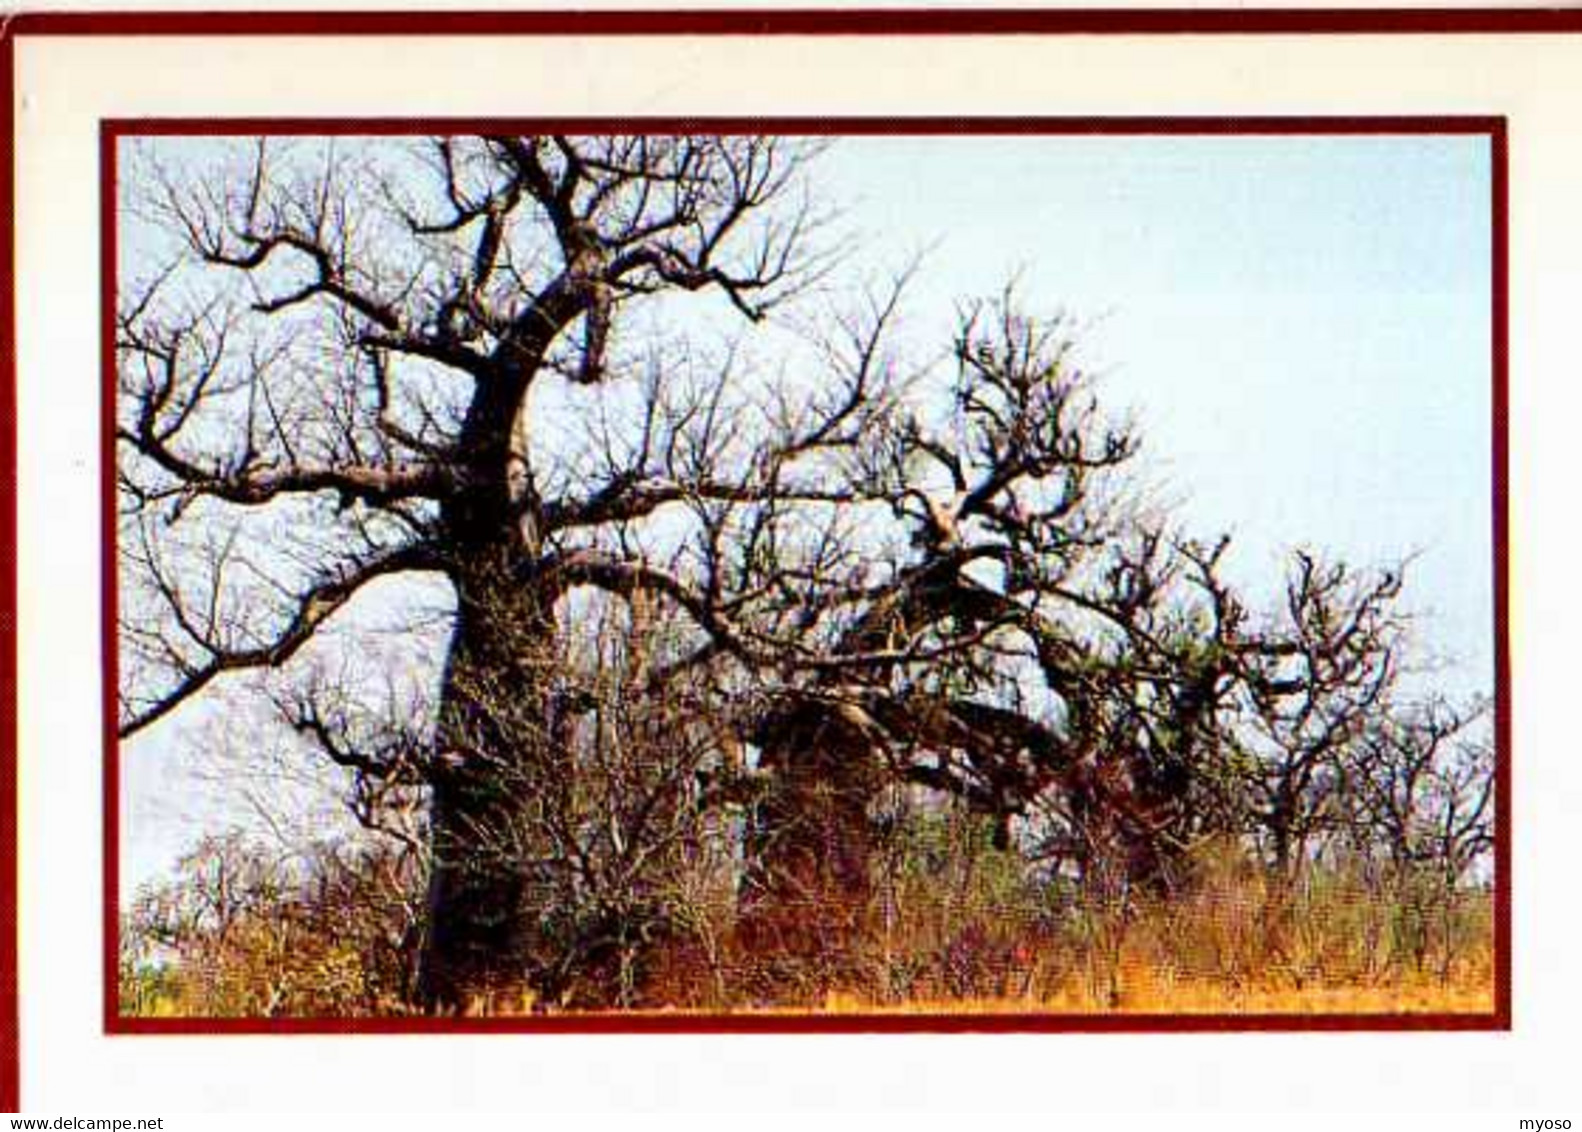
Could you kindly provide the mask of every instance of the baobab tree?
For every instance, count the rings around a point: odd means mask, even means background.
[[[681,339],[623,338],[621,326],[680,294],[757,322],[821,270],[816,214],[802,175],[810,146],[761,137],[509,137],[401,142],[252,143],[127,154],[124,209],[144,222],[139,261],[124,265],[117,321],[122,572],[127,585],[120,732],[126,738],[156,723],[230,671],[285,666],[362,592],[395,575],[442,577],[455,600],[432,733],[370,749],[332,731],[335,714],[299,711],[292,722],[365,777],[409,778],[427,789],[433,854],[422,997],[436,1006],[521,982],[532,969],[528,928],[537,913],[521,872],[488,850],[569,779],[570,767],[541,756],[578,700],[536,643],[552,641],[569,594],[588,586],[622,597],[650,591],[686,609],[699,638],[678,666],[730,654],[752,667],[780,659],[753,608],[776,573],[826,569],[816,537],[736,570],[719,548],[730,527],[746,524],[748,545],[773,544],[797,507],[804,530],[835,527],[830,505],[856,501],[832,455],[858,443],[885,391],[876,352],[883,305],[809,395],[732,381],[730,354],[710,358]],[[576,404],[582,428],[571,434],[546,417],[552,404]]]

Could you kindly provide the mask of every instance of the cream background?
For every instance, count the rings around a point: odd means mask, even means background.
[[[1536,1116],[1577,1115],[1570,1047],[1582,1009],[1571,946],[1579,925],[1572,826],[1582,804],[1582,761],[1572,749],[1573,640],[1582,639],[1582,613],[1574,599],[1573,430],[1582,272],[1582,143],[1582,41],[1574,37],[1229,37],[942,39],[191,39],[103,40],[26,36],[17,43],[21,863],[24,1100],[42,1112],[255,1110],[500,1110],[567,1105],[817,1108],[866,1102],[895,1107],[1034,1105],[1062,1109],[1487,1109]],[[100,899],[98,119],[137,116],[680,115],[691,114],[1505,114],[1511,119],[1511,464],[1514,668],[1516,1031],[1513,1035],[974,1036],[970,1037],[594,1036],[271,1038],[105,1038],[100,1021]]]

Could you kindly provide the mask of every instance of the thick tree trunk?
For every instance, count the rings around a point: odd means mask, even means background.
[[[550,831],[572,784],[555,736],[553,693],[556,665],[553,614],[521,579],[512,552],[496,548],[460,562],[453,574],[458,600],[457,624],[444,676],[430,814],[432,861],[427,911],[428,929],[420,964],[419,995],[428,1009],[457,1009],[481,999],[516,999],[533,987],[538,969],[535,935],[548,894],[547,869],[555,856]]]
[[[760,766],[772,776],[768,795],[759,805],[748,847],[748,872],[737,932],[745,951],[765,967],[771,983],[792,982],[815,994],[844,983],[851,976],[867,921],[872,891],[869,868],[872,846],[869,809],[883,782],[871,740],[838,714],[815,704],[786,713],[765,730]]]
[[[850,980],[861,960],[860,949],[870,914],[872,835],[869,811],[886,778],[873,733],[874,721],[835,702],[810,699],[778,713],[761,729],[761,765],[770,775],[770,793],[759,805],[752,837],[747,846],[747,874],[737,934],[746,949],[815,993]],[[851,656],[890,647],[894,634],[967,609],[972,598],[958,587],[956,564],[942,560],[923,564],[889,598],[876,604],[842,639],[836,651]]]

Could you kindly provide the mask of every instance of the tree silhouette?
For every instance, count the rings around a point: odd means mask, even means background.
[[[369,776],[416,774],[432,792],[432,923],[423,971],[425,997],[436,1004],[521,978],[530,967],[520,935],[531,915],[521,876],[478,851],[553,782],[522,788],[523,757],[570,707],[552,674],[522,642],[552,639],[562,598],[582,585],[622,594],[652,588],[685,606],[712,648],[753,656],[759,647],[738,612],[745,597],[709,556],[709,523],[663,562],[640,548],[643,524],[680,512],[847,498],[810,468],[857,433],[871,375],[859,368],[841,391],[742,436],[727,369],[620,346],[615,317],[666,291],[720,296],[737,315],[756,321],[821,266],[809,243],[816,222],[800,179],[808,147],[768,138],[438,138],[422,149],[327,142],[293,150],[267,140],[203,175],[148,161],[128,179],[140,207],[179,242],[158,273],[128,281],[118,311],[123,568],[137,581],[131,607],[159,612],[123,620],[122,736],[148,727],[230,670],[285,664],[366,586],[393,575],[426,572],[443,576],[455,593],[455,626],[444,667],[437,726],[426,751],[357,751],[317,727],[322,744]],[[535,409],[555,379],[583,387],[636,386],[635,429],[606,428],[579,452],[547,452]],[[694,584],[678,567],[701,553],[706,577]]]

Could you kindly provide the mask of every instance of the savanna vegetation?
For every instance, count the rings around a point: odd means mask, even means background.
[[[284,845],[239,833],[209,838],[124,912],[120,1004],[127,1014],[254,1016],[601,1010],[1491,1010],[1493,753],[1488,703],[1440,696],[1402,599],[1405,566],[1360,567],[1299,550],[1271,600],[1258,602],[1227,579],[1228,538],[1191,533],[1149,490],[1134,424],[1105,410],[1065,321],[1025,310],[1015,290],[963,303],[954,324],[899,331],[910,272],[853,289],[818,202],[816,145],[761,137],[510,137],[128,144],[123,152],[118,421],[123,741],[178,725],[186,706],[249,679],[301,753],[339,768],[361,836]],[[356,632],[332,633],[412,579],[444,593],[428,671],[392,671]]]

